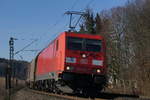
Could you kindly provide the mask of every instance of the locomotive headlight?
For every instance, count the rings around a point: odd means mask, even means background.
[[[66,70],[69,71],[75,70],[74,69],[74,67],[72,66],[66,66]]]
[[[70,70],[70,66],[68,66],[67,65],[66,70]]]
[[[92,64],[95,65],[103,66],[103,61],[101,60],[92,60]]]
[[[84,54],[81,55],[83,56],[81,57],[86,58],[86,55]]]
[[[96,72],[99,73],[102,71],[99,69],[97,69]]]
[[[76,63],[76,58],[72,57],[66,57],[66,62],[69,63]]]

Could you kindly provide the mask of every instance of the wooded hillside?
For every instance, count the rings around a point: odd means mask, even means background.
[[[15,77],[19,78],[20,79],[26,79],[27,74],[26,76],[27,70],[27,66],[29,63],[25,61],[22,61],[14,60],[13,63],[12,71],[13,69],[12,74],[13,76],[15,70]],[[5,76],[6,67],[8,66],[9,62],[9,60],[8,59],[0,58],[0,76],[4,76],[3,77]]]
[[[150,80],[150,0],[129,0],[126,4],[125,6],[116,7],[109,10],[105,10],[99,13],[95,14],[93,13],[91,9],[87,9],[87,16],[85,16],[80,27],[80,32],[83,32],[93,34],[99,34],[104,36],[106,40],[107,44],[107,54],[108,62],[109,76],[113,82],[113,84],[119,85],[117,84],[123,84],[123,87],[127,87],[132,84],[134,84],[133,87],[139,89],[137,90],[140,94],[149,95],[150,95],[150,84],[149,86]]]

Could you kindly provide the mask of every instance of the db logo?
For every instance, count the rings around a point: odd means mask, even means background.
[[[81,59],[80,62],[82,64],[87,64],[88,62],[88,60],[86,59]]]

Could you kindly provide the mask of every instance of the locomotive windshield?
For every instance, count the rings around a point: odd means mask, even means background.
[[[89,39],[74,37],[67,37],[67,48],[70,50],[78,50],[85,51],[100,52],[101,50],[101,40]]]
[[[82,46],[83,42],[82,44],[83,40],[84,39],[73,37],[68,37],[67,40],[67,48],[70,50],[82,50]]]

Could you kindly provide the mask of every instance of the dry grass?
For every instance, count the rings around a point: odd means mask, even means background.
[[[4,100],[6,95],[5,84],[5,78],[1,77],[0,78],[0,100]]]
[[[146,81],[142,82],[142,83],[140,87],[140,92],[142,96],[146,96],[150,97],[150,81]]]
[[[137,87],[135,88],[132,86],[125,85],[127,86],[123,85],[125,86],[119,84],[115,85],[109,86],[110,87],[105,89],[107,93],[108,92],[112,93],[127,94],[134,95],[145,96],[150,97],[150,81],[141,81]]]
[[[38,94],[31,91],[30,89],[25,88],[21,90],[16,93],[11,97],[12,99],[13,100],[67,100],[65,99],[55,97],[53,97],[45,95]]]
[[[5,86],[5,78],[4,77],[0,77],[0,100],[7,100],[7,95],[8,93],[7,92],[9,91],[6,91]],[[18,79],[18,84],[16,85],[15,83],[14,85],[12,81],[12,85],[15,87],[11,89],[11,94],[14,94],[25,86],[25,81],[19,80]]]

